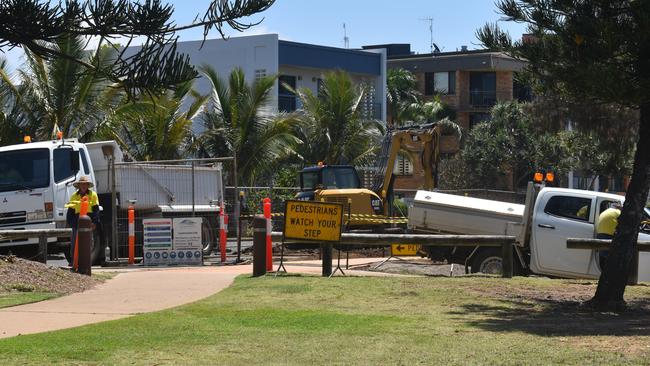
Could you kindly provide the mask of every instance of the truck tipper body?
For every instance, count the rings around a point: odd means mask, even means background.
[[[601,270],[598,252],[581,249],[567,249],[566,238],[595,238],[598,215],[614,202],[622,203],[625,197],[601,192],[545,187],[538,191],[530,187],[525,205],[426,191],[418,191],[409,212],[409,226],[413,231],[485,235],[511,235],[517,237],[515,259],[520,270],[527,269],[536,274],[570,278],[598,278]],[[466,248],[450,247],[443,248],[427,248],[427,254],[434,260],[445,260],[470,266],[473,273],[500,269],[501,256],[497,249],[484,247]],[[638,281],[650,281],[650,253],[640,252]],[[641,231],[638,240],[645,241],[650,240],[650,232]],[[650,212],[646,209],[645,214],[647,220]]]
[[[212,227],[216,225],[217,215],[220,209],[217,203],[223,200],[222,172],[220,164],[193,167],[185,165],[127,163],[116,141],[81,143],[74,139],[29,143],[0,147],[0,230],[48,229],[66,227],[66,204],[75,190],[73,183],[83,175],[89,176],[100,199],[100,214],[102,225],[95,233],[93,260],[98,263],[104,253],[104,248],[112,242],[113,236],[114,215],[126,210],[129,204],[134,203],[140,217],[168,217],[196,215],[204,218],[206,248],[212,244]],[[38,254],[37,238],[0,242],[0,249],[10,249],[29,257]],[[63,250],[67,255],[70,238],[50,238],[50,252]],[[125,241],[121,234],[114,239]],[[127,224],[119,222],[118,227]]]

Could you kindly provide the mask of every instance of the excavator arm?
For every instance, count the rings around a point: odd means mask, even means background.
[[[389,131],[389,148],[382,151],[383,156],[380,160],[386,165],[377,167],[380,172],[384,172],[381,184],[377,187],[373,187],[384,203],[384,211],[387,216],[390,208],[390,203],[386,200],[389,198],[394,171],[394,166],[399,152],[403,150],[407,152],[412,156],[419,156],[423,171],[425,180],[423,189],[432,190],[435,185],[435,177],[437,173],[437,166],[439,159],[439,149],[440,127],[436,125],[429,125],[424,128],[418,128],[414,127],[403,129]],[[417,155],[413,154],[422,151]]]

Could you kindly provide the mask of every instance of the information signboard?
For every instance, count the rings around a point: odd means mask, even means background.
[[[285,202],[285,214],[284,239],[293,239],[324,242],[328,241],[332,241],[336,242],[340,241],[343,213],[343,206],[335,203],[290,200]]]
[[[168,218],[156,218],[152,219],[143,219],[143,247],[144,265],[161,265],[169,263],[169,253],[172,249],[173,244],[172,239],[172,219]]]
[[[175,259],[178,264],[202,264],[202,233],[201,228],[203,219],[199,217],[182,217],[173,219],[173,249],[176,253]]]
[[[186,217],[184,218],[167,218],[143,219],[143,247],[144,265],[150,266],[157,265],[198,265],[202,264],[202,237],[201,224],[203,219],[199,217]]]

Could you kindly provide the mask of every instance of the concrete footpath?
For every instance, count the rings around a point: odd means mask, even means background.
[[[216,293],[229,286],[237,275],[252,274],[252,265],[244,265],[212,266],[173,268],[144,268],[140,267],[107,269],[101,269],[108,272],[119,272],[116,276],[91,290],[41,302],[0,309],[0,338],[57,330],[122,318],[143,313],[161,310],[196,301]],[[321,261],[299,261],[285,264],[289,273],[321,274]],[[363,276],[384,276],[389,275],[375,272],[345,270],[346,275]],[[350,260],[351,265],[370,262],[376,262],[382,259],[380,258]]]

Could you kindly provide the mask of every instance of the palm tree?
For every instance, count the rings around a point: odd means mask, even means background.
[[[388,127],[398,126],[404,121],[409,119],[411,105],[419,103],[420,94],[417,90],[417,82],[414,74],[402,68],[396,69],[389,69],[387,73],[387,98],[389,109]]]
[[[193,151],[193,139],[192,126],[195,119],[202,111],[208,97],[201,95],[192,88],[192,82],[187,82],[177,86],[174,91],[168,91],[158,96],[150,95],[143,95],[136,101],[123,103],[97,133],[100,138],[116,140],[130,157],[141,161],[178,159],[186,157]],[[185,107],[186,101],[191,97],[192,101],[189,107]]]
[[[15,99],[13,96],[14,92],[12,88],[15,86],[12,82],[8,83],[4,80],[12,80],[7,70],[7,65],[6,60],[2,59],[0,62],[0,140],[0,146],[8,145],[12,144],[19,143],[22,135],[24,134],[20,127],[18,122],[19,114],[19,109]]]
[[[224,156],[234,156],[237,160],[239,182],[252,185],[263,175],[272,171],[273,163],[293,153],[297,139],[291,134],[294,121],[291,115],[273,113],[274,109],[269,103],[277,78],[269,76],[259,78],[252,83],[247,83],[242,69],[236,68],[231,72],[227,81],[223,80],[211,66],[204,65],[199,69],[212,85],[210,101],[202,117],[206,131],[198,138],[198,143],[205,154],[213,157]]]
[[[100,73],[91,71],[69,58],[57,57],[46,59],[26,49],[26,62],[23,68],[17,71],[17,83],[5,72],[0,73],[4,91],[10,95],[17,109],[12,120],[13,128],[41,139],[49,139],[55,136],[57,131],[61,131],[67,137],[76,137],[82,140],[89,140],[97,129],[106,119],[110,111],[121,98],[119,90]],[[93,65],[100,69],[107,67],[115,59],[114,51],[107,47],[99,46],[95,52],[88,52],[83,49],[85,43],[80,37],[60,37],[56,46],[65,53]]]
[[[294,132],[302,143],[297,146],[297,154],[304,163],[315,163],[319,161],[324,161],[330,164],[349,164],[362,165],[368,162],[373,158],[377,142],[381,134],[382,127],[379,121],[363,119],[361,106],[365,91],[363,87],[355,87],[349,75],[342,71],[335,71],[324,75],[322,86],[316,96],[310,89],[300,89],[296,92],[302,103],[302,108],[296,115],[301,122]]]

